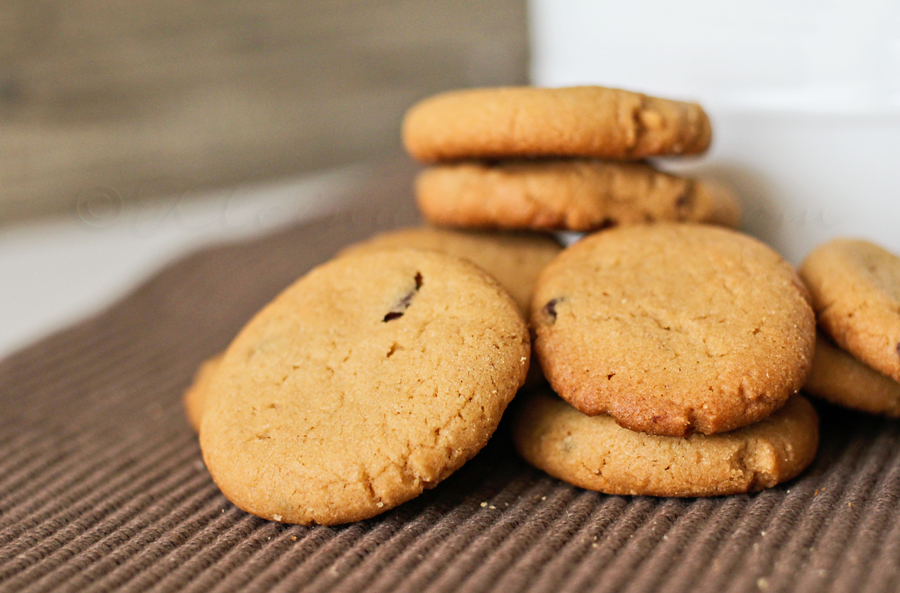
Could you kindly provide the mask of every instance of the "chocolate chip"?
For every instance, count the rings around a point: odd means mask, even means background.
[[[896,349],[899,357],[900,355],[900,342],[898,342]]]
[[[675,202],[675,206],[677,210],[682,211],[687,210],[691,205],[693,201],[693,194],[686,190],[685,192],[678,196]]]
[[[391,311],[386,314],[383,319],[383,322],[387,322],[403,316],[405,310],[409,308],[415,295],[423,285],[423,278],[421,273],[417,272],[414,278],[415,284],[415,288],[406,294]]]
[[[551,317],[554,322],[557,317],[556,305],[558,304],[561,299],[554,298],[547,302],[542,309],[543,313]]]
[[[610,218],[604,218],[599,224],[595,226],[594,230],[599,231],[611,228],[617,226],[617,222]]]

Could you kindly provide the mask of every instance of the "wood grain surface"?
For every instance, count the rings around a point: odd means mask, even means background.
[[[128,201],[293,174],[312,169],[392,155],[400,150],[398,126],[403,110],[416,99],[446,88],[521,83],[526,80],[527,40],[524,0],[502,0],[495,2],[420,0],[345,1],[181,2],[173,0],[119,1],[10,0],[0,3],[0,222],[92,204],[96,200]]]

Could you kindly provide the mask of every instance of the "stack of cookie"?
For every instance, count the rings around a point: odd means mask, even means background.
[[[818,419],[810,404],[797,393],[806,378],[814,351],[815,323],[805,292],[794,270],[766,245],[737,232],[710,226],[661,224],[618,228],[589,236],[561,253],[539,277],[531,312],[536,354],[552,387],[566,402],[541,394],[525,401],[514,429],[517,447],[525,459],[548,473],[577,485],[610,493],[670,496],[703,496],[738,493],[769,487],[798,475],[813,459],[818,443]]]
[[[802,264],[800,272],[810,291],[820,330],[813,367],[804,390],[836,404],[867,412],[900,418],[900,257],[870,242],[854,239],[834,239],[813,250]]]
[[[662,221],[714,223],[734,227],[739,221],[738,203],[727,189],[716,184],[667,174],[637,160],[647,157],[698,154],[707,148],[711,139],[710,121],[699,105],[656,98],[627,91],[595,87],[556,89],[521,87],[517,88],[465,90],[438,95],[411,107],[403,122],[403,141],[410,155],[429,166],[416,179],[416,198],[422,214],[431,223],[448,226],[516,229],[593,231],[613,226]]]
[[[431,165],[417,179],[417,199],[425,219],[448,228],[408,229],[382,235],[346,250],[291,285],[249,322],[223,354],[205,363],[184,398],[189,419],[199,434],[205,463],[224,494],[239,507],[264,518],[293,523],[335,524],[375,516],[438,484],[484,446],[530,369],[529,317],[540,365],[559,399],[546,388],[525,397],[514,426],[516,445],[526,460],[571,483],[612,493],[690,496],[733,493],[767,487],[796,475],[814,457],[818,419],[809,404],[796,394],[809,369],[815,333],[813,315],[795,272],[767,246],[725,227],[738,225],[739,209],[731,193],[715,184],[669,175],[637,161],[646,157],[700,153],[711,141],[710,123],[700,106],[604,88],[549,89],[513,88],[448,93],[422,102],[408,111],[402,135],[411,155]],[[546,231],[599,231],[564,251]]]
[[[818,444],[818,418],[809,403],[797,394],[810,369],[816,327],[806,294],[794,270],[769,247],[736,232],[699,223],[736,227],[740,212],[731,192],[713,183],[675,177],[633,161],[647,157],[695,154],[706,150],[712,136],[709,120],[699,106],[619,90],[584,87],[565,89],[510,88],[462,91],[439,95],[415,105],[404,118],[403,139],[409,154],[429,166],[416,179],[416,197],[424,218],[435,224],[469,228],[589,231],[603,230],[568,248],[547,267],[537,281],[530,314],[536,356],[555,394],[547,391],[524,397],[512,431],[522,457],[550,474],[580,486],[611,493],[686,496],[727,494],[765,488],[795,476],[812,461]]]

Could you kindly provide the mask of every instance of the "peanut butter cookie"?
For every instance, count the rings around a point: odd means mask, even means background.
[[[591,415],[608,413],[625,428],[665,436],[683,436],[695,431],[709,434],[727,431],[761,420],[779,408],[803,385],[812,360],[816,327],[807,294],[795,272],[777,253],[751,237],[720,227],[689,224],[657,224],[616,228],[589,236],[563,251],[539,276],[530,318],[536,332],[535,349],[543,371],[556,392],[582,412]]]
[[[416,195],[419,208],[425,218],[433,224],[452,226],[511,229],[592,231],[613,226],[661,221],[709,223],[737,227],[740,216],[739,203],[728,189],[715,183],[690,179],[661,172],[643,163],[621,163],[587,159],[504,161],[493,163],[467,162],[430,167],[420,173],[416,182]]]
[[[200,444],[207,467],[224,494],[240,508],[264,518],[290,523],[331,525],[368,518],[399,505],[443,480],[484,447],[529,368],[529,336],[521,314],[510,297],[492,278],[471,263],[439,253],[414,250],[387,250],[338,258],[309,272],[258,313],[230,344],[208,390],[200,430]]]
[[[811,371],[803,390],[835,404],[866,412],[895,418],[900,417],[900,383],[866,365],[835,345],[820,333],[817,337],[817,343]]]
[[[734,494],[769,488],[799,475],[814,459],[818,444],[818,417],[809,402],[800,395],[793,396],[784,407],[761,421],[730,432],[713,435],[694,434],[684,438],[650,435],[621,428],[609,415],[586,416],[552,394],[538,392],[525,398],[515,417],[513,432],[516,448],[525,460],[553,476],[577,486],[611,494],[689,497]]]
[[[711,142],[711,124],[700,105],[657,98],[624,90],[586,86],[566,88],[513,87],[472,89],[447,92],[426,99],[408,109],[402,127],[403,142],[410,155],[425,163],[441,162],[449,160],[547,156],[577,156],[635,160],[650,156],[702,153]]]
[[[800,273],[809,288],[818,322],[825,332],[842,348],[867,365],[900,382],[900,257],[868,241],[854,239],[838,238],[821,245],[812,251],[800,267]]]

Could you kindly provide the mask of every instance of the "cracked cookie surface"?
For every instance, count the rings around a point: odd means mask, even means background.
[[[430,167],[419,173],[416,183],[416,196],[420,211],[429,222],[439,225],[515,229],[593,231],[613,226],[662,221],[712,223],[736,228],[740,217],[740,206],[729,189],[714,183],[690,179],[659,171],[646,164],[610,162],[592,159],[549,159],[537,160],[504,161],[496,163],[465,162]]]
[[[795,477],[813,461],[818,445],[818,418],[811,404],[799,394],[791,397],[785,406],[760,422],[730,432],[713,435],[694,434],[684,438],[649,435],[624,429],[608,416],[586,416],[549,392],[537,392],[518,399],[512,429],[516,448],[525,460],[553,476],[577,486],[611,494],[694,497],[733,494],[765,489]]]
[[[819,246],[810,253],[800,267],[800,274],[809,289],[818,322],[825,332],[842,348],[867,365],[900,382],[900,257],[871,242],[856,239],[838,238]]]
[[[661,435],[682,436],[694,431],[709,434],[727,431],[761,420],[784,404],[803,384],[812,361],[816,326],[805,289],[793,269],[778,254],[757,240],[733,231],[705,225],[657,224],[610,229],[588,237],[563,251],[540,275],[532,304],[531,322],[535,332],[535,351],[544,373],[556,392],[586,415],[609,414],[625,428]]]
[[[459,90],[443,93],[423,100],[410,108],[405,115],[402,128],[403,142],[410,156],[427,163],[467,159],[550,156],[576,156],[635,160],[651,156],[701,153],[710,145],[711,126],[705,111],[697,104],[658,98],[624,90],[596,87],[545,88],[527,87],[507,87]]]
[[[413,250],[391,250],[338,258],[317,268],[291,286],[255,316],[229,346],[208,390],[200,428],[200,443],[206,465],[224,494],[239,507],[264,518],[291,523],[337,524],[371,517],[410,499],[446,478],[485,445],[528,370],[529,336],[521,314],[508,294],[488,275],[468,262],[438,253]]]

